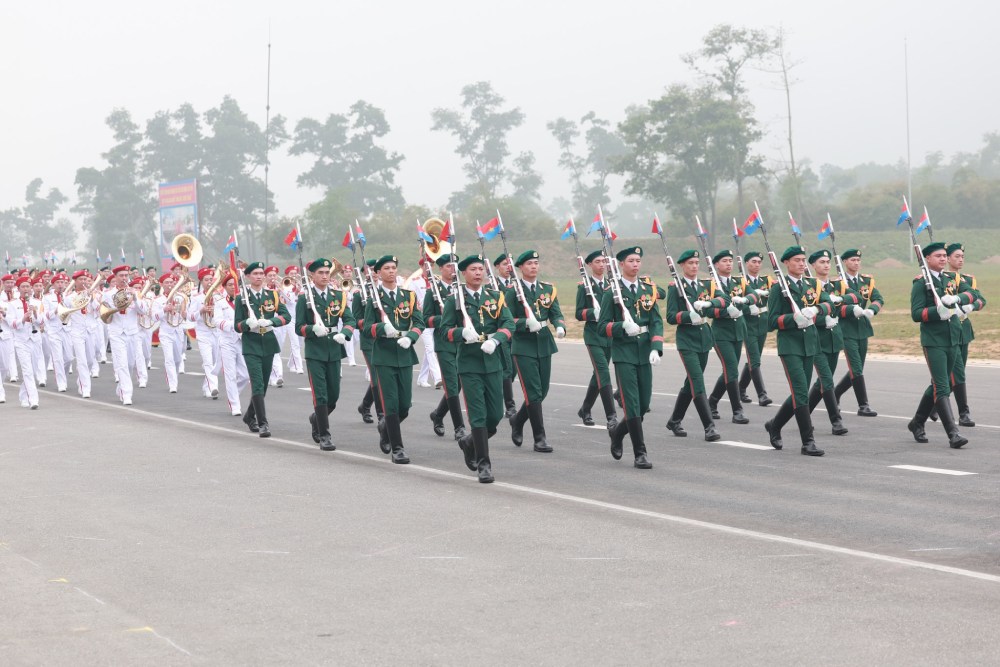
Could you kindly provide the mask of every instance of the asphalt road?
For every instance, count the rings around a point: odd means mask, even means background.
[[[20,409],[12,384],[0,412],[0,663],[7,664],[636,664],[996,664],[1000,656],[995,620],[1000,612],[1000,447],[1000,368],[972,366],[968,374],[975,428],[963,429],[972,442],[963,450],[950,450],[940,424],[928,424],[929,444],[917,445],[904,426],[929,378],[922,363],[871,360],[866,374],[876,418],[857,418],[852,393],[842,400],[848,436],[832,437],[823,411],[814,416],[823,459],[800,456],[793,423],[785,430],[786,450],[771,450],[762,424],[775,408],[747,407],[751,425],[732,425],[722,402],[722,443],[704,443],[692,408],[685,422],[690,437],[677,439],[663,428],[682,378],[677,353],[669,351],[655,373],[653,411],[644,422],[653,470],[636,471],[629,461],[610,458],[606,430],[581,426],[576,415],[589,374],[584,347],[564,342],[553,366],[553,386],[544,408],[552,455],[512,446],[506,422],[490,443],[496,484],[478,485],[452,438],[434,436],[427,415],[442,393],[418,388],[403,434],[413,465],[394,466],[378,451],[376,430],[354,411],[364,387],[364,368],[345,366],[341,404],[332,417],[337,452],[321,453],[309,438],[307,380],[286,372],[286,386],[267,393],[273,439],[252,437],[224,403],[200,397],[200,375],[182,375],[180,394],[170,395],[158,371],[129,408],[116,404],[110,364],[95,383],[91,401],[43,390],[40,411]],[[767,387],[776,401],[788,394],[775,356],[765,357]],[[188,370],[197,368],[197,350],[189,352]]]

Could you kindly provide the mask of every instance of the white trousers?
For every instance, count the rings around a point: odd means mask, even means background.
[[[67,390],[67,375],[66,373],[69,363],[67,355],[67,348],[66,333],[63,329],[61,324],[55,323],[60,328],[53,332],[51,331],[46,334],[49,344],[49,348],[58,391],[63,392]],[[49,327],[53,326],[51,321],[46,325]]]
[[[418,377],[418,385],[422,383],[434,385],[441,380],[441,373],[434,346],[433,329],[427,329],[421,333],[420,338],[424,345],[424,353]]]
[[[216,366],[216,373],[221,372],[225,382],[225,388],[230,411],[234,413],[242,411],[240,397],[240,392],[249,385],[249,375],[239,342],[228,342],[220,340],[218,359]]]
[[[178,388],[178,373],[180,369],[185,346],[186,334],[182,328],[161,324],[159,331],[160,348],[163,352],[164,368],[169,391],[176,392]]]
[[[92,339],[87,330],[79,330],[75,328],[70,331],[70,341],[72,345],[73,355],[76,361],[76,372],[79,394],[89,399],[91,391],[91,376],[90,361],[93,357]]]
[[[13,341],[15,356],[21,372],[21,381],[19,395],[22,406],[29,406],[38,405],[38,390],[35,377],[34,358],[35,350],[41,346],[27,338],[18,338]]]
[[[205,378],[203,382],[203,395],[207,397],[214,391],[218,390],[218,378],[214,371],[215,365],[215,350],[216,344],[215,337],[210,334],[203,334],[199,332],[197,339],[198,348],[201,356],[201,363]]]
[[[12,381],[16,381],[18,377],[15,349],[13,338],[12,337],[5,340],[0,340],[0,356],[4,369],[4,374],[6,379]]]
[[[114,372],[118,386],[116,391],[121,402],[131,402],[133,393],[133,386],[131,374],[131,369],[135,364],[135,351],[130,335],[123,333],[118,333],[110,335],[110,342]]]

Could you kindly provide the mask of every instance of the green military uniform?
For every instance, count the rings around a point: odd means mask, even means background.
[[[970,343],[974,340],[975,336],[972,323],[968,316],[970,312],[981,310],[986,307],[986,299],[978,289],[975,277],[970,274],[956,272],[957,292],[972,292],[975,296],[975,300],[970,304],[964,305],[960,316],[962,327],[962,334],[959,346],[959,354],[952,372],[952,390],[959,413],[959,426],[973,427],[976,423],[972,420],[968,402],[966,384],[966,368]],[[948,246],[946,250],[949,256],[958,250],[964,251],[964,246],[958,242]]]
[[[585,282],[581,281],[578,285],[576,299],[576,319],[584,323],[584,340],[593,370],[582,407],[578,412],[585,425],[593,425],[593,420],[590,414],[591,409],[599,394],[601,398],[609,431],[618,423],[610,377],[609,361],[611,348],[611,340],[599,334],[597,325],[604,293],[610,287],[606,279],[597,280],[592,275],[588,275]],[[584,260],[588,264],[603,256],[603,251],[598,250],[591,253]],[[593,296],[588,294],[588,284]],[[594,309],[595,301],[598,308]]]
[[[819,314],[816,318],[815,325],[817,332],[819,349],[814,359],[814,367],[818,376],[810,391],[808,399],[810,412],[814,411],[822,398],[832,426],[832,434],[843,435],[849,431],[844,426],[834,391],[834,382],[833,375],[836,370],[840,353],[843,349],[843,337],[838,318],[833,315],[840,311],[835,310],[834,314],[828,315]],[[843,280],[832,280],[825,283],[821,281],[821,288],[830,295],[831,301],[842,298],[847,288]],[[831,258],[831,251],[823,249],[814,253],[809,258],[809,264],[814,264],[820,258]]]
[[[410,463],[403,448],[400,425],[407,416],[412,403],[413,366],[419,362],[413,345],[418,339],[424,327],[423,318],[414,293],[397,285],[395,290],[389,290],[383,285],[377,288],[376,300],[371,298],[366,306],[362,338],[372,339],[371,364],[373,382],[376,400],[380,402],[384,417],[379,424],[380,446],[386,454],[391,451],[393,463]],[[387,255],[378,259],[375,265],[376,271],[389,262],[398,264],[396,257]],[[383,321],[382,312],[387,316]]]
[[[380,422],[383,417],[381,403],[375,400],[374,393],[374,374],[372,370],[370,358],[374,340],[361,335],[359,346],[368,371],[369,383],[361,403],[358,407],[358,411],[362,416],[364,422],[371,424],[373,420],[370,413],[371,408],[374,403],[377,418]],[[365,285],[359,285],[352,297],[352,312],[355,318],[358,332],[364,332],[364,320],[367,301],[363,296]],[[374,267],[376,259],[372,259],[365,262],[369,266]]]
[[[611,356],[625,417],[611,431],[611,454],[617,461],[623,454],[622,442],[627,433],[631,438],[636,468],[647,469],[652,467],[647,456],[642,425],[645,413],[649,411],[652,391],[652,365],[658,364],[663,351],[663,320],[658,304],[657,286],[637,280],[631,284],[623,276],[617,285],[621,295],[620,304],[615,297],[615,291],[611,287],[604,293],[601,304],[601,317],[595,328],[611,343]],[[618,252],[616,258],[620,263],[633,255],[643,256],[641,247],[629,247]],[[630,315],[631,322],[626,321],[624,311]]]
[[[765,424],[772,446],[777,449],[782,449],[781,429],[794,415],[799,429],[802,443],[801,453],[813,456],[822,456],[824,452],[816,447],[814,439],[808,400],[809,387],[815,358],[819,352],[819,337],[813,321],[818,315],[829,315],[833,312],[830,296],[820,287],[818,279],[803,276],[799,279],[787,278],[790,297],[783,296],[780,283],[774,284],[769,295],[769,328],[777,332],[777,347],[792,394],[783,402],[776,416]],[[800,246],[792,246],[782,254],[782,262],[805,253]],[[800,316],[794,312],[790,299],[795,302],[799,310],[813,309],[813,315],[807,310]]]
[[[672,283],[667,290],[667,304],[666,321],[676,327],[675,343],[686,372],[686,379],[679,391],[672,414],[667,423],[667,428],[680,438],[687,435],[681,423],[689,405],[693,402],[701,420],[707,441],[717,441],[721,437],[716,430],[707,398],[703,374],[708,362],[709,353],[714,348],[714,339],[711,327],[706,326],[707,322],[699,312],[693,312],[688,306],[688,302],[696,311],[695,302],[703,302],[708,304],[704,310],[726,308],[730,303],[725,293],[717,292],[713,280],[689,280],[681,275],[683,293],[680,292],[676,283]],[[678,265],[700,256],[698,251],[688,250],[679,255]]]
[[[768,295],[773,284],[773,277],[760,275],[755,277],[747,275],[744,278],[748,291],[752,290],[758,300],[756,304],[748,304],[744,306],[744,314],[747,331],[745,342],[747,360],[740,374],[739,385],[742,403],[750,403],[751,399],[745,394],[751,381],[753,382],[760,406],[765,407],[774,402],[767,395],[761,370],[761,359],[768,332]],[[751,251],[744,256],[744,263],[754,257],[762,258],[761,252]]]
[[[875,334],[870,320],[884,307],[884,300],[876,286],[874,276],[867,274],[860,274],[854,277],[848,275],[842,276],[846,284],[843,303],[840,308],[841,324],[843,331],[845,357],[848,364],[848,372],[835,387],[838,403],[841,395],[853,385],[859,408],[858,416],[877,416],[876,412],[869,407],[865,378],[863,372],[868,346],[868,339]],[[862,256],[858,249],[850,249],[841,254],[841,260]]]
[[[709,404],[713,419],[718,419],[717,406],[723,394],[728,393],[733,414],[732,421],[738,424],[746,424],[750,421],[743,413],[738,384],[738,372],[741,353],[748,335],[746,323],[744,319],[744,309],[750,305],[757,305],[757,296],[741,276],[720,277],[721,287],[732,303],[724,308],[715,308],[708,313],[712,320],[711,326],[714,340],[714,347],[722,365],[722,371],[709,397]],[[713,257],[712,263],[717,265],[722,258],[732,257],[732,251],[722,250]]]
[[[458,348],[457,360],[458,370],[463,379],[462,388],[467,410],[471,433],[458,440],[469,468],[478,471],[480,481],[486,483],[493,481],[488,445],[488,438],[495,434],[497,426],[504,414],[502,387],[505,369],[499,351],[510,338],[515,323],[507,306],[504,293],[484,287],[473,293],[463,286],[465,309],[479,338],[476,342],[465,342],[463,331],[465,327],[464,317],[459,314],[457,295],[453,294],[447,299],[439,324],[442,334]],[[483,263],[482,257],[477,255],[465,258],[459,265],[461,271],[474,263]],[[485,345],[486,341],[492,341],[491,345]]]
[[[274,356],[281,351],[273,329],[288,324],[292,319],[276,290],[263,290],[256,293],[248,287],[249,305],[245,302],[242,293],[234,301],[234,330],[241,334],[241,347],[248,371],[251,387],[251,404],[243,418],[252,432],[259,432],[260,437],[269,437],[270,433],[264,401]],[[261,324],[266,324],[271,328],[263,332],[250,330],[248,319],[251,312]],[[244,269],[246,276],[257,268],[264,270],[263,262],[253,262]]]
[[[451,413],[455,437],[456,441],[465,436],[465,428],[460,401],[461,384],[457,363],[458,346],[448,338],[445,330],[439,326],[445,301],[452,294],[452,286],[437,278],[432,278],[441,299],[440,304],[435,296],[433,288],[429,287],[425,293],[422,311],[426,328],[433,328],[434,349],[440,368],[444,395],[436,408],[429,414],[435,433],[439,436],[443,436],[445,432],[443,420],[446,414]],[[446,254],[438,258],[435,263],[440,267],[459,260],[456,255]]]
[[[920,340],[931,375],[931,384],[924,392],[914,417],[907,425],[917,442],[924,443],[928,441],[924,427],[931,410],[935,409],[948,435],[950,447],[957,449],[965,445],[969,441],[960,435],[951,407],[951,374],[959,356],[962,337],[962,327],[955,308],[974,303],[977,297],[973,291],[960,291],[962,284],[952,272],[943,271],[931,277],[934,290],[942,300],[954,300],[953,305],[943,304],[939,311],[935,299],[922,274],[913,280],[910,300],[912,321],[920,323]],[[925,257],[945,247],[943,243],[931,243],[922,250]]]
[[[500,352],[504,370],[503,390],[505,410],[505,416],[511,419],[516,413],[516,404],[513,394],[513,381],[516,377],[511,351],[513,342],[509,339],[500,345]],[[496,277],[499,288],[504,293],[513,286],[514,278],[504,278],[497,273]],[[494,267],[509,258],[506,254],[501,254],[494,261]]]

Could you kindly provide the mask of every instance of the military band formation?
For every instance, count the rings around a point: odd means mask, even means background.
[[[201,355],[204,397],[216,400],[222,378],[229,411],[262,439],[271,435],[265,399],[269,386],[283,386],[281,344],[289,339],[288,371],[308,374],[313,408],[307,419],[313,440],[324,450],[335,450],[329,421],[339,402],[343,359],[354,365],[354,344],[358,341],[370,381],[357,409],[366,424],[375,423],[380,450],[396,464],[409,463],[401,428],[412,407],[413,366],[419,363],[415,347],[422,340],[439,373],[442,398],[429,416],[431,432],[444,438],[449,425],[468,468],[485,484],[493,481],[489,442],[502,418],[509,421],[513,446],[523,446],[527,430],[535,453],[553,453],[543,418],[554,356],[567,329],[557,288],[541,279],[541,255],[532,249],[511,256],[499,214],[486,228],[485,239],[500,235],[505,251],[491,261],[482,254],[455,255],[454,223],[433,219],[418,228],[421,270],[401,278],[396,255],[364,260],[364,233],[350,229],[343,245],[362,248],[362,260],[357,269],[323,257],[285,269],[234,260],[188,273],[202,262],[200,243],[185,234],[174,240],[175,265],[161,276],[123,265],[98,272],[28,271],[3,275],[0,296],[0,374],[20,386],[19,404],[34,411],[52,370],[58,392],[67,392],[73,377],[78,395],[88,399],[110,352],[118,400],[127,407],[148,383],[153,337],[158,338],[167,389],[175,394],[193,340]],[[794,418],[802,455],[823,456],[815,438],[812,411],[823,402],[834,437],[849,433],[841,417],[842,396],[852,389],[859,417],[877,417],[866,393],[865,362],[873,321],[886,305],[872,274],[863,272],[859,249],[807,251],[797,244],[772,253],[758,209],[734,235],[737,250],[721,249],[709,258],[705,245],[670,256],[658,219],[653,221],[671,272],[665,290],[642,273],[644,247],[633,245],[613,250],[614,237],[600,213],[591,228],[601,232],[602,247],[583,258],[576,243],[580,276],[574,310],[592,368],[578,418],[591,427],[598,398],[612,458],[621,460],[627,435],[636,469],[651,469],[643,418],[651,409],[653,373],[664,352],[664,323],[676,328],[675,346],[685,372],[665,428],[675,437],[688,437],[683,423],[692,404],[706,441],[720,441],[721,400],[727,397],[733,425],[746,426],[750,384],[761,407],[771,404],[761,373],[761,352],[772,331],[790,393],[763,427],[774,449],[784,448],[786,427]],[[917,442],[928,443],[927,420],[940,420],[951,448],[968,443],[958,427],[973,427],[964,372],[974,334],[969,314],[987,305],[972,275],[963,272],[965,247],[958,243],[917,245],[911,218],[906,220],[922,272],[913,282],[910,307],[932,379],[907,427]],[[739,253],[739,237],[761,229],[768,251]],[[713,386],[704,374],[713,351],[723,367]],[[577,237],[572,220],[562,238]],[[244,410],[240,394],[249,386],[249,400]],[[514,382],[521,387],[520,406],[514,398]],[[847,365],[836,379],[841,352]],[[0,382],[0,404],[7,398]],[[765,259],[773,271],[764,276]]]

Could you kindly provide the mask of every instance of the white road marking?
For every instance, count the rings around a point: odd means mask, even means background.
[[[749,539],[790,545],[800,548],[949,574],[987,581],[1000,584],[1000,576],[966,569],[903,558],[819,542],[710,522],[674,515],[526,486],[504,482],[495,482],[492,487],[545,498],[632,515]],[[478,480],[467,473],[460,473],[413,464],[401,468],[392,464],[389,458],[347,451],[340,449],[333,452],[321,452],[315,445],[279,438],[272,437],[268,444],[280,443],[311,451],[332,458],[351,458],[385,465],[398,470],[400,474],[425,473],[460,480],[467,484],[478,484]],[[77,397],[56,393],[54,397],[96,406],[110,410],[121,410],[129,413],[181,424],[189,427],[245,437],[247,433],[224,427],[201,423],[169,415],[114,404],[88,401]],[[391,547],[383,552],[397,548]]]
[[[292,553],[287,551],[281,551],[259,550],[250,550],[242,552],[249,554],[269,554],[286,555]]]
[[[887,467],[921,472],[923,472],[949,475],[956,476],[975,475],[979,473],[954,470],[910,465],[894,465]]]
[[[108,541],[104,538],[89,537],[77,536],[63,536],[67,539],[87,540],[98,541]]]
[[[955,550],[960,549],[957,547],[945,547],[941,548],[928,548],[914,549],[908,550],[911,552],[919,552],[934,551]]]
[[[466,557],[457,556],[422,556],[418,559],[439,560],[462,560]]]
[[[93,595],[78,587],[74,586],[74,589],[83,595],[93,600],[103,606],[106,606],[106,603]]]
[[[604,431],[607,431],[607,427],[595,424],[596,425],[588,426],[581,423],[574,423],[573,426],[591,429],[596,429]]]
[[[621,559],[617,557],[569,557],[565,560],[586,561],[616,561]]]
[[[721,440],[713,443],[704,443],[709,445],[718,444],[735,447],[759,450],[774,450],[774,448],[769,445],[768,446],[736,441]]]

